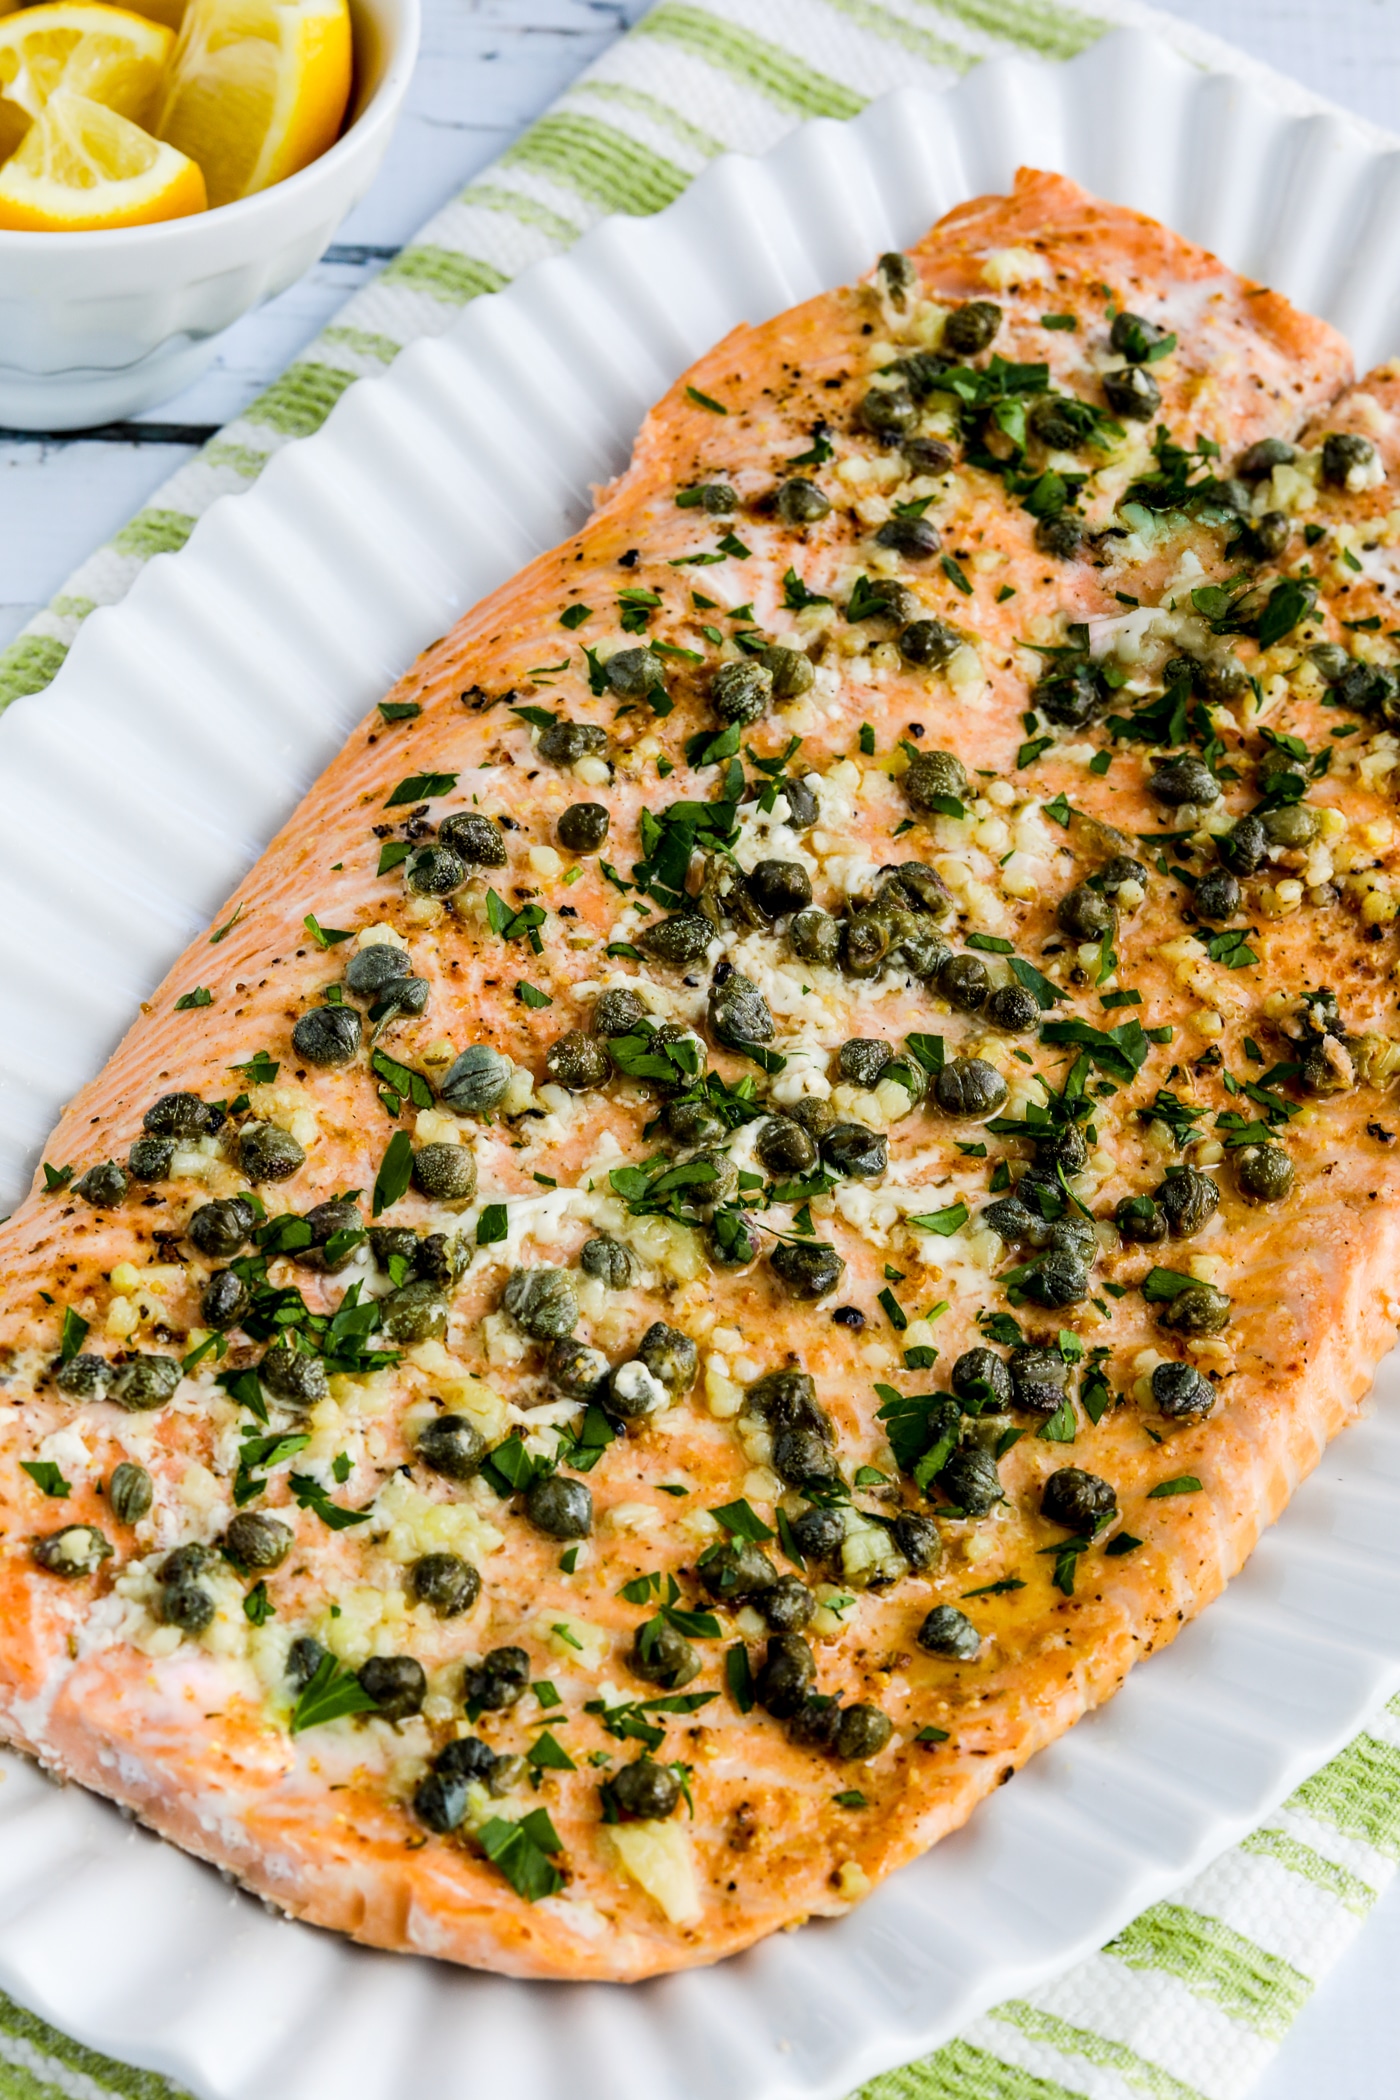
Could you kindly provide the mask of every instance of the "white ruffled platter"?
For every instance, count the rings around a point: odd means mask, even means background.
[[[1147,210],[1344,329],[1363,368],[1400,346],[1400,153],[1335,117],[1292,114],[1237,77],[1196,70],[1148,36],[1123,31],[1065,67],[996,61],[945,95],[893,94],[847,125],[807,124],[762,160],[719,160],[664,214],[605,224],[347,394],[321,432],[277,457],[251,492],[215,505],[181,554],[153,561],[122,604],[90,618],[55,684],[10,710],[0,734],[0,1189],[16,1201],[61,1103],[100,1066],[140,1001],[219,906],[363,713],[427,641],[586,514],[589,488],[619,470],[648,403],[724,332],[854,276],[965,197],[1004,187],[1020,162],[1063,170],[1109,198]],[[18,1757],[0,1758],[0,1986],[66,2031],[109,2054],[165,2072],[205,2100],[392,2100],[505,2091],[522,2100],[837,2100],[865,2077],[930,2049],[981,2010],[1085,1954],[1235,1841],[1344,1741],[1400,1679],[1400,1374],[1385,1365],[1371,1417],[1335,1444],[1228,1593],[1120,1693],[979,1810],[971,1824],[842,1920],[783,1935],[720,1967],[631,1988],[525,1984],[371,1952],[276,1916],[78,1789],[57,1790]]]

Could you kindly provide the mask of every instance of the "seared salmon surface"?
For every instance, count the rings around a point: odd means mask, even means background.
[[[467,615],[374,711],[64,1117],[0,1245],[0,1729],[294,1915],[372,1942],[520,1975],[630,1979],[713,1960],[813,1914],[838,1914],[953,1827],[1214,1597],[1363,1398],[1400,1313],[1396,996],[1400,367],[1355,382],[1339,336],[1146,219],[1031,171],[844,288],[727,339],[674,386],[583,529]]]

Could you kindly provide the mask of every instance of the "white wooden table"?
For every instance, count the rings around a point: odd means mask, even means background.
[[[422,56],[402,123],[379,180],[323,260],[303,282],[231,331],[212,369],[198,385],[131,427],[126,439],[54,439],[0,435],[0,646],[58,591],[71,569],[132,515],[195,445],[242,409],[377,268],[561,91],[620,31],[644,13],[649,0],[426,0]],[[1369,1923],[1358,1947],[1307,2007],[1252,2100],[1400,2100],[1400,1889],[1399,1884]],[[1157,0],[1160,5],[1237,44],[1379,124],[1400,128],[1400,0]]]

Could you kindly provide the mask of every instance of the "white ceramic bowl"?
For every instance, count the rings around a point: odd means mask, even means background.
[[[312,265],[376,174],[399,113],[416,58],[420,28],[420,0],[350,0],[356,62],[350,121],[333,147],[298,174],[256,195],[205,213],[146,226],[91,233],[53,234],[0,231],[0,426],[33,430],[77,429],[124,417],[169,398],[196,378],[212,358],[219,335],[250,309],[281,292]]]

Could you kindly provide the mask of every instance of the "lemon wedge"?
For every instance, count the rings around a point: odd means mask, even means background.
[[[170,145],[155,140],[124,116],[66,88],[55,88],[12,156],[0,168],[0,229],[36,231],[86,231],[144,224],[200,212],[206,205],[205,182],[198,165]]]
[[[189,0],[153,128],[157,135],[200,164],[213,207],[271,186],[306,165],[334,143],[350,93],[352,52],[347,0]]]
[[[175,42],[173,30],[126,9],[89,0],[48,0],[0,18],[0,95],[29,121],[39,117],[53,92],[61,88],[101,104],[136,123],[146,123],[153,113],[163,74]]]

